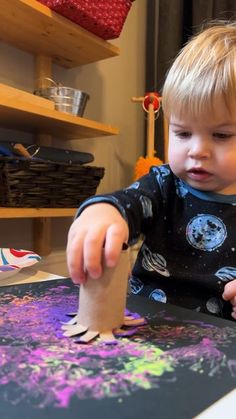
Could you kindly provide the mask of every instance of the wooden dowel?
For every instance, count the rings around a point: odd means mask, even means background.
[[[52,248],[51,241],[51,218],[40,218],[33,220],[33,233],[34,251],[41,256],[46,256],[51,253]],[[42,87],[46,87],[50,85],[50,81],[47,79],[52,77],[52,59],[49,57],[40,55],[35,57],[35,88],[37,89]],[[49,134],[41,133],[36,136],[36,143],[40,145],[50,146],[52,142],[52,138]]]
[[[147,130],[147,157],[149,158],[154,156],[154,126],[155,122],[154,113],[154,107],[152,103],[150,103],[148,107],[148,111]]]
[[[23,146],[23,144],[18,143],[14,145],[13,148],[17,153],[18,154],[29,159],[31,158],[31,156],[27,149]]]
[[[143,97],[131,97],[131,101],[134,102],[143,102],[145,98]]]

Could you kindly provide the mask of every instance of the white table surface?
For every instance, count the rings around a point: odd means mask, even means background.
[[[27,267],[29,268],[24,268],[12,275],[1,280],[1,274],[0,277],[0,286],[15,285],[27,283],[38,282],[63,278],[65,278],[65,277],[39,270],[33,267]]]

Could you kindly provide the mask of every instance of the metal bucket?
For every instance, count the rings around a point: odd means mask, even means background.
[[[47,87],[38,89],[35,94],[43,97],[50,100],[54,101],[55,105],[55,109],[61,112],[65,112],[71,114],[82,117],[83,116],[89,95],[83,91],[69,87],[59,86],[54,87]]]

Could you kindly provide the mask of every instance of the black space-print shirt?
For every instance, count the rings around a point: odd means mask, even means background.
[[[227,196],[195,190],[174,175],[168,165],[162,165],[151,169],[149,174],[143,177],[126,189],[110,194],[91,198],[83,203],[78,212],[78,216],[86,206],[96,202],[107,202],[115,206],[127,221],[129,226],[129,243],[132,244],[143,236],[143,243],[134,266],[130,280],[130,286],[133,293],[146,296],[157,301],[167,302],[221,317],[231,319],[231,304],[221,299],[225,284],[229,281],[236,279],[236,196]]]

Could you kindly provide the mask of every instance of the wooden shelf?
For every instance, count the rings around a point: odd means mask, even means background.
[[[0,39],[30,53],[50,56],[54,62],[66,68],[70,68],[94,62],[119,55],[120,51],[118,47],[96,36],[56,13],[52,11],[47,7],[35,0],[1,0],[0,15]]]
[[[52,77],[52,62],[67,68],[71,68],[118,56],[121,51],[116,46],[94,35],[67,19],[54,12],[36,0],[0,0],[0,40],[34,55],[35,59],[35,87],[42,87],[45,77]],[[60,112],[51,108],[51,103],[38,99],[32,94],[0,84],[0,126],[13,129],[36,133],[37,143],[43,145],[49,145],[53,136],[65,139],[79,139],[115,135],[120,131],[115,127],[102,123]],[[33,218],[33,234],[34,250],[43,256],[49,254],[51,250],[51,218],[58,217],[74,217],[76,208],[18,208],[0,207],[0,218],[10,219],[21,218]]]
[[[66,139],[71,139],[90,138],[118,134],[118,128],[105,124],[84,118],[79,117],[69,114],[60,112],[38,104],[35,96],[28,93],[26,97],[22,90],[22,96],[20,90],[0,84],[0,125],[8,128],[26,131],[28,132],[49,134]]]
[[[59,217],[74,217],[76,212],[76,208],[18,208],[0,207],[0,218],[10,219],[11,218],[33,218],[50,217],[54,218]]]

